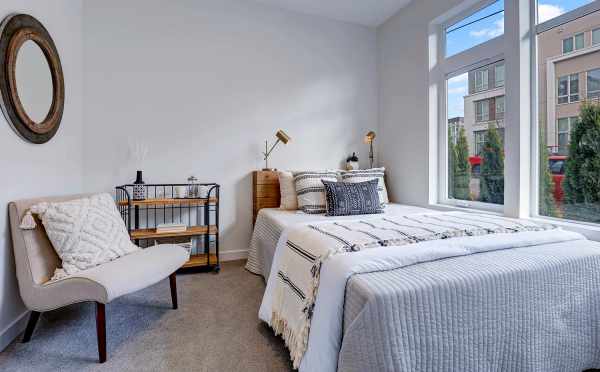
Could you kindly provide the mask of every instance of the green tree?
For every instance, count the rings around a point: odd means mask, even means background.
[[[453,146],[453,162],[452,166],[453,174],[453,180],[452,182],[453,190],[452,194],[455,199],[466,200],[470,200],[470,191],[471,169],[468,157],[469,157],[469,149],[465,129],[461,126],[459,133],[456,146]]]
[[[494,124],[490,124],[483,147],[481,154],[482,158],[481,173],[480,182],[481,180],[481,201],[489,203],[500,204],[504,204],[504,153],[502,140],[498,131]]]
[[[600,218],[600,104],[586,103],[581,106],[580,118],[571,130],[569,149],[569,154],[566,164],[565,177],[563,184],[565,195],[565,217],[575,219],[598,222]]]
[[[553,191],[554,185],[549,166],[549,151],[546,145],[545,137],[545,130],[544,126],[540,125],[540,162],[539,166],[540,172],[540,183],[539,214],[541,215],[554,217],[557,216],[557,211]]]
[[[453,142],[452,132],[449,126],[448,129],[448,159],[449,163],[448,170],[448,178],[449,176],[448,184],[448,198],[454,198],[454,179],[455,165],[457,161],[456,158],[456,150],[455,146]]]

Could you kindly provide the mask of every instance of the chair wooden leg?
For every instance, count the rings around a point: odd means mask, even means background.
[[[177,290],[176,279],[176,275],[177,274],[173,273],[169,276],[170,288],[171,292],[172,304],[173,309],[178,309]]]
[[[107,360],[106,343],[106,327],[105,308],[105,304],[100,303],[96,301],[96,320],[97,336],[98,344],[99,362],[103,363]]]
[[[26,328],[22,341],[22,343],[26,343],[30,341],[36,325],[41,314],[40,312],[32,311],[31,312]]]

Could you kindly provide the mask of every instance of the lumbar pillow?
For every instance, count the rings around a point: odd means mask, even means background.
[[[30,211],[41,219],[48,237],[58,255],[62,261],[62,268],[57,269],[52,279],[52,281],[110,261],[141,249],[132,243],[123,220],[120,215],[111,196],[105,193],[85,198],[65,202],[53,203],[40,203],[31,207]]]
[[[389,203],[389,201],[385,183],[385,168],[375,168],[363,170],[358,170],[342,171],[341,176],[343,182],[355,183],[369,181],[367,180],[378,179],[378,189],[380,200],[382,206]]]
[[[378,180],[374,179],[366,182],[354,183],[322,181],[325,187],[327,204],[327,216],[340,216],[366,214],[374,214],[383,213],[380,202],[380,198],[378,192]]]
[[[302,209],[305,213],[312,214],[326,213],[326,208],[325,189],[322,180],[334,182],[338,180],[338,171],[303,171],[301,172],[294,172],[294,178],[298,204],[298,208]]]
[[[281,171],[278,173],[279,177],[280,192],[281,198],[280,208],[286,210],[298,210],[298,205],[297,196],[293,173],[288,171]]]

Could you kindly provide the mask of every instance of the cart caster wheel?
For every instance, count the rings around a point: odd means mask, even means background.
[[[221,268],[219,267],[221,266],[216,266],[214,270],[215,274],[218,274],[219,273]]]

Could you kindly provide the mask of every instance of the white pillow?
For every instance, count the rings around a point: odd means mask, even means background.
[[[381,204],[384,205],[389,203],[388,195],[385,183],[385,168],[375,168],[363,170],[359,170],[341,171],[341,177],[343,182],[356,183],[368,181],[374,179],[378,179],[378,191],[380,199]]]
[[[322,180],[330,181],[334,182],[338,181],[339,172],[335,170],[328,170],[324,171],[311,171],[293,172],[298,204],[298,208],[302,209],[302,211],[308,214],[320,214],[326,212],[326,195],[324,186]]]
[[[141,249],[132,243],[123,220],[120,215],[112,198],[109,194],[104,193],[85,198],[65,202],[53,203],[40,203],[30,208],[31,213],[38,215],[44,225],[46,233],[56,252],[62,261],[62,269],[58,268],[51,280],[55,280],[113,260]]]
[[[280,208],[286,210],[297,210],[298,206],[297,195],[295,186],[293,173],[288,171],[281,171],[278,173],[279,177],[280,192],[281,198]]]

